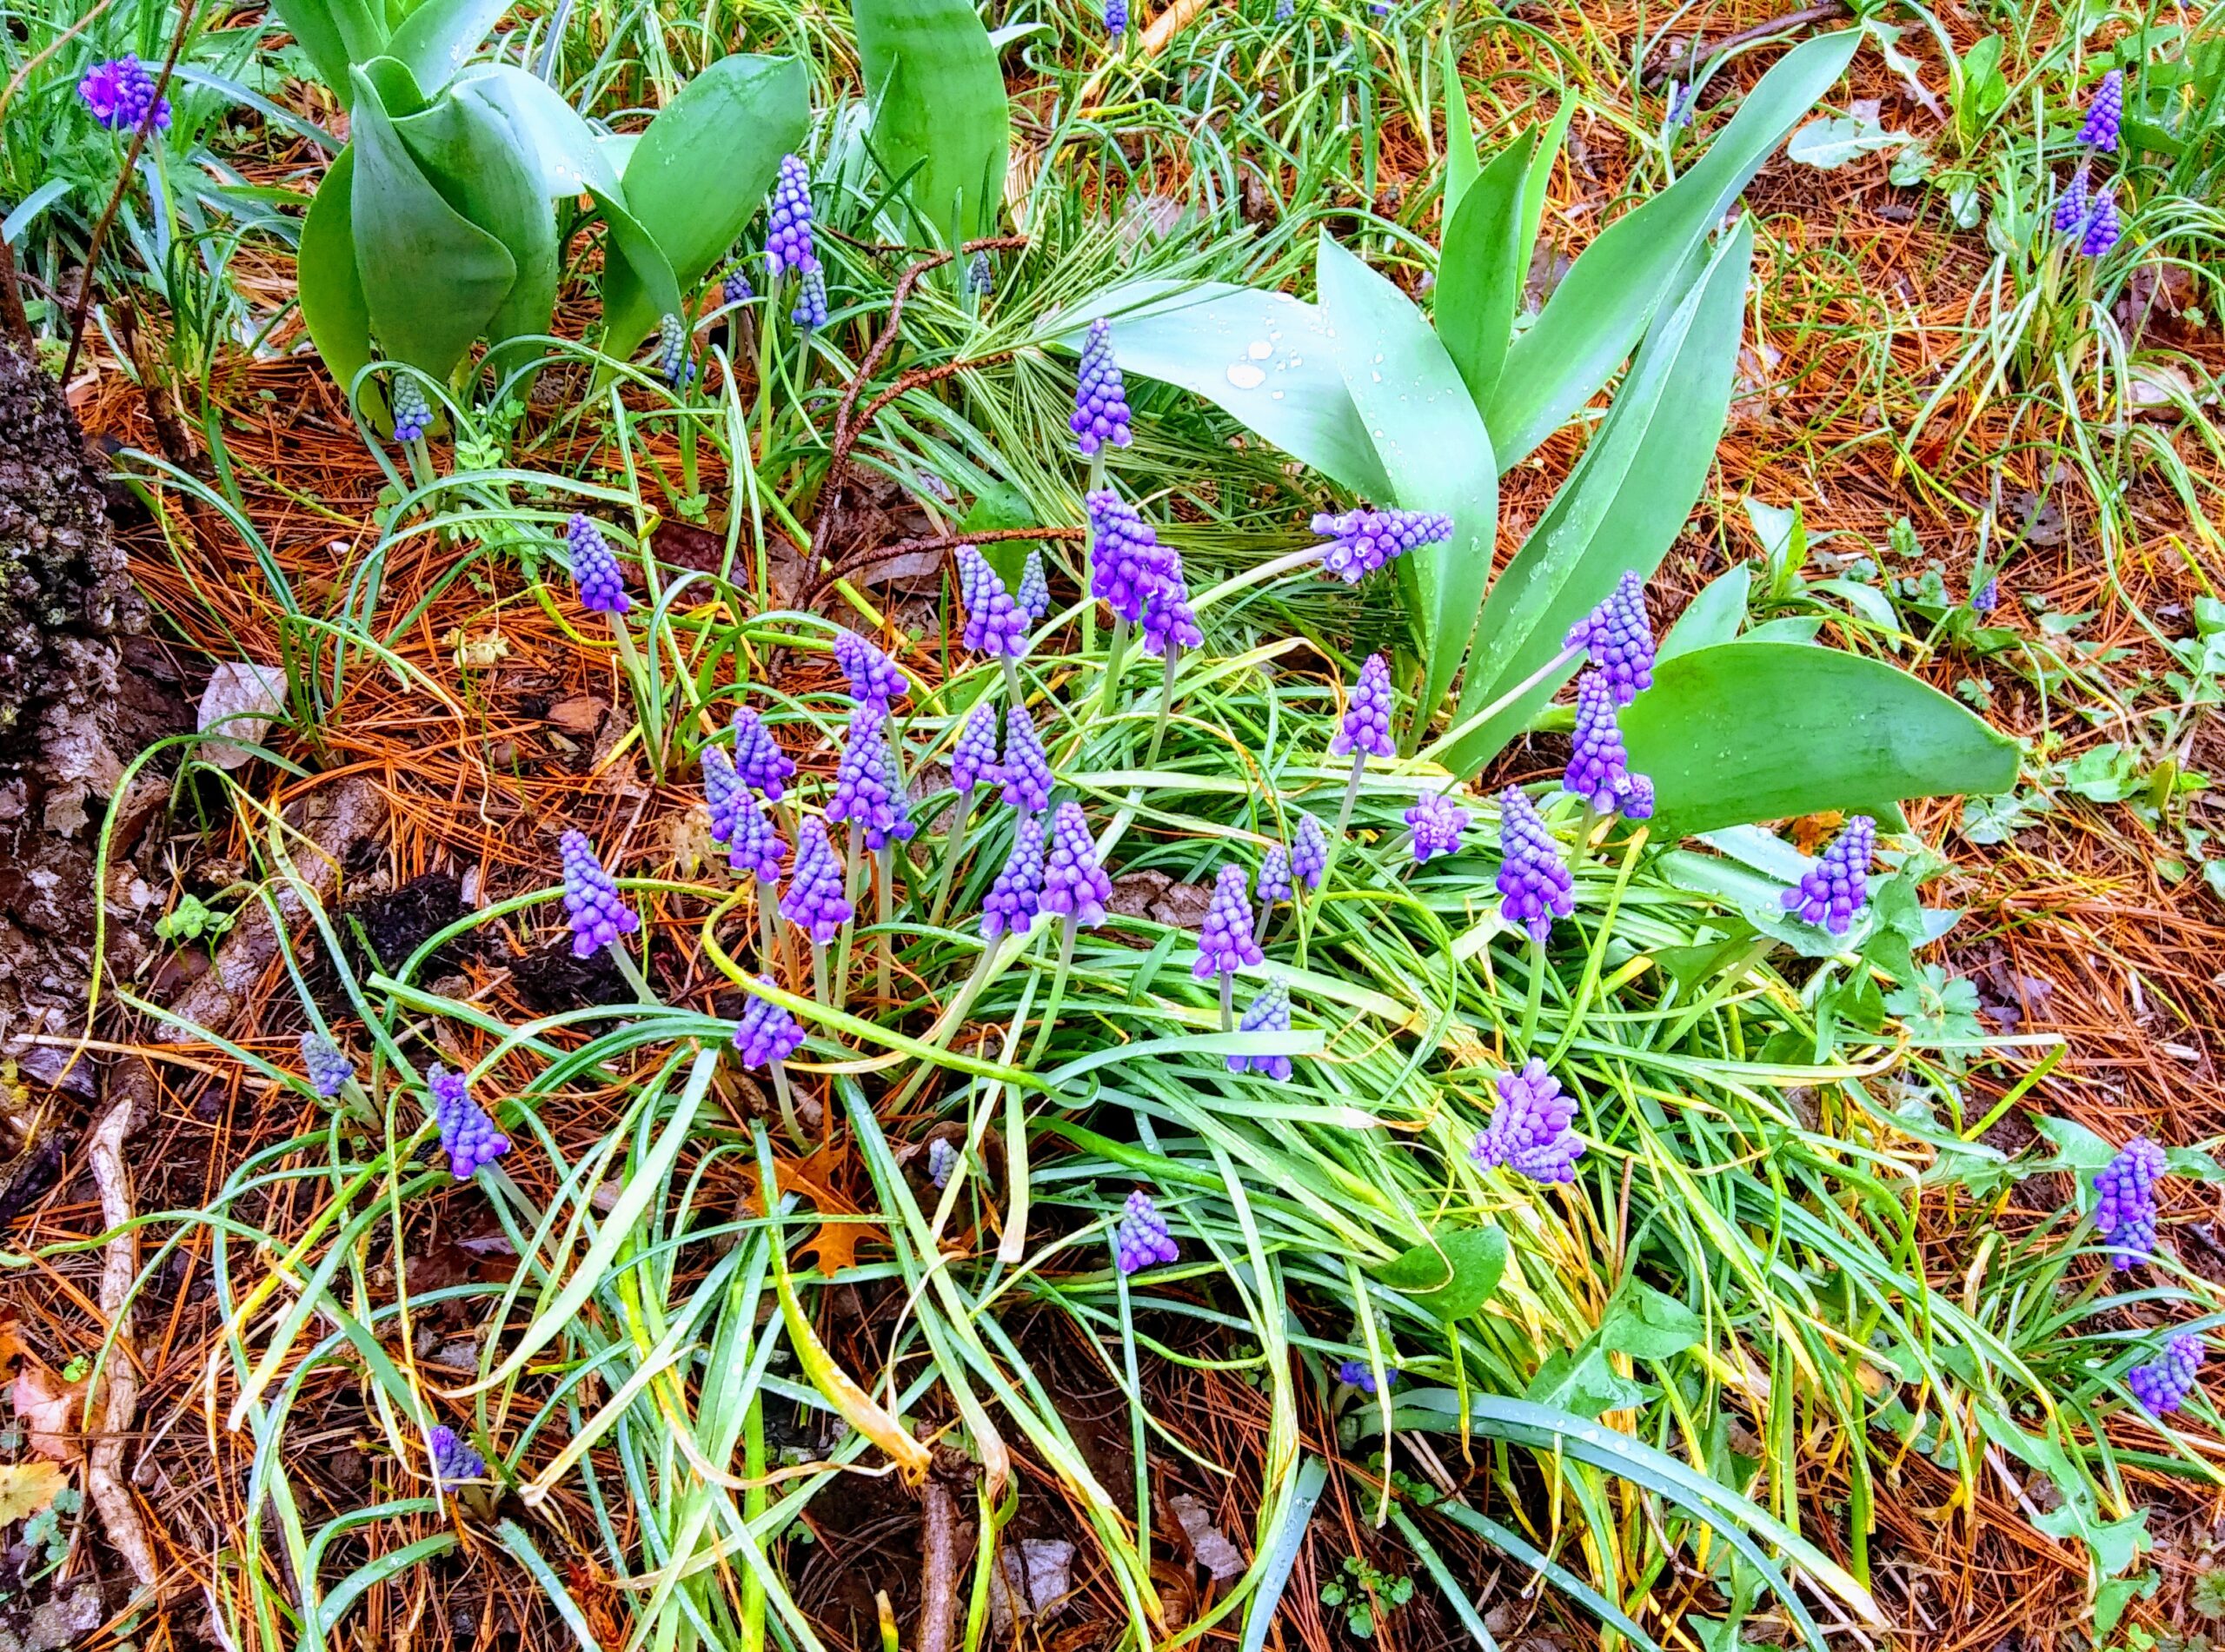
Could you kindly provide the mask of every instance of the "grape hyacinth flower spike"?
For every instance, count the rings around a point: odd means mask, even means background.
[[[791,154],[782,157],[768,217],[765,254],[772,278],[777,281],[782,274],[792,271],[802,275],[820,268],[815,251],[808,168],[800,156]]]
[[[1192,966],[1192,978],[1201,982],[1219,979],[1223,1031],[1229,1030],[1232,1023],[1233,975],[1239,969],[1262,965],[1265,954],[1254,939],[1253,918],[1245,892],[1249,880],[1244,866],[1232,863],[1221,866],[1200,933],[1199,955]]]
[[[946,1188],[960,1162],[960,1153],[946,1138],[938,1137],[929,1141],[927,1160],[930,1181],[939,1190]]]
[[[805,1031],[788,1011],[767,998],[752,993],[734,1028],[733,1042],[744,1069],[766,1068],[786,1061],[805,1042]],[[759,975],[760,983],[768,986],[775,985],[768,975]]]
[[[754,877],[767,886],[778,884],[789,848],[761,803],[754,795],[743,792],[736,811],[734,828],[728,844],[728,866],[734,872]]]
[[[973,254],[967,268],[967,291],[976,298],[986,296],[993,290],[994,284],[993,269],[987,251],[982,249]]]
[[[1294,892],[1291,858],[1280,844],[1270,845],[1264,853],[1255,885],[1255,893],[1263,912],[1275,905],[1292,899]]]
[[[1346,1359],[1338,1368],[1338,1381],[1358,1390],[1369,1397],[1376,1397],[1379,1392],[1378,1381],[1372,1366],[1365,1360]],[[1383,1376],[1383,1386],[1386,1387],[1398,1381],[1401,1374],[1397,1368],[1385,1366]]]
[[[1132,444],[1132,416],[1126,396],[1124,377],[1112,350],[1109,321],[1100,318],[1091,323],[1081,355],[1075,404],[1069,423],[1081,456],[1098,461],[1106,444],[1125,448]],[[1112,8],[1108,0],[1107,27],[1112,33]],[[1122,23],[1125,27],[1126,3],[1121,0]]]
[[[596,522],[583,514],[575,513],[568,521],[566,534],[571,570],[581,606],[590,611],[616,617],[629,613],[632,605],[618,561]]]
[[[1629,772],[1624,742],[1619,730],[1614,688],[1604,670],[1587,670],[1579,679],[1577,719],[1571,758],[1564,778],[1564,789],[1582,799],[1588,808],[1601,815],[1620,811],[1631,819],[1645,819],[1652,813],[1653,795],[1650,782]]]
[[[747,273],[746,260],[738,260],[727,269],[722,278],[721,290],[721,302],[728,305],[739,304],[753,299],[756,294]]]
[[[1379,653],[1368,657],[1329,749],[1332,755],[1353,754],[1357,771],[1368,755],[1388,759],[1396,754],[1390,733],[1392,697],[1386,658]]]
[[[2160,1359],[2129,1371],[2127,1382],[2138,1403],[2151,1414],[2160,1416],[2177,1410],[2199,1386],[2199,1374],[2205,1359],[2205,1347],[2200,1336],[2183,1332],[2170,1337]]]
[[[950,769],[953,787],[961,793],[968,793],[980,782],[995,780],[999,775],[997,714],[993,707],[985,703],[976,707],[964,724],[953,751]]]
[[[1647,611],[1644,582],[1634,571],[1624,573],[1612,594],[1567,634],[1564,647],[1586,652],[1592,665],[1606,675],[1617,706],[1631,705],[1638,692],[1651,687],[1657,647]]]
[[[1325,570],[1352,585],[1403,554],[1424,546],[1449,541],[1454,528],[1451,518],[1445,514],[1398,509],[1373,510],[1357,509],[1339,514],[1318,514],[1312,519],[1312,531],[1328,539],[1319,553]]]
[[[436,1063],[427,1068],[423,1078],[433,1103],[432,1110],[442,1150],[448,1155],[452,1176],[457,1181],[469,1180],[480,1168],[490,1164],[510,1150],[509,1139],[501,1132],[489,1115],[471,1098],[464,1077]]]
[[[2076,141],[2104,152],[2115,152],[2119,149],[2123,104],[2123,71],[2114,68],[2106,74],[2097,88],[2076,136]]]
[[[1166,577],[1169,558],[1153,530],[1127,502],[1110,489],[1091,491],[1086,500],[1091,537],[1091,594],[1106,603],[1117,620],[1133,624],[1141,619],[1146,599]]]
[[[967,612],[961,640],[966,649],[996,658],[1018,660],[1026,654],[1028,622],[997,573],[975,546],[962,544],[956,548],[962,596]]]
[[[1031,548],[1027,554],[1015,599],[1016,605],[1030,627],[1040,623],[1048,613],[1050,596],[1043,558],[1039,548]]]
[[[1129,18],[1129,10],[1127,0],[1105,0],[1104,23],[1107,34],[1117,41],[1126,32]]]
[[[1054,779],[1039,738],[1025,705],[1016,702],[1008,708],[1004,752],[1000,769],[1003,800],[1024,814],[1039,813],[1048,807]]]
[[[1289,1032],[1292,1029],[1291,1001],[1287,979],[1279,974],[1272,977],[1245,1012],[1238,1027],[1242,1032]],[[1226,1069],[1232,1073],[1259,1072],[1279,1083],[1289,1080],[1292,1071],[1291,1058],[1284,1055],[1232,1055],[1226,1058]]]
[[[1529,798],[1519,788],[1510,786],[1500,795],[1502,866],[1495,879],[1504,919],[1525,929],[1533,942],[1541,945],[1548,939],[1554,919],[1570,916],[1574,911],[1573,879],[1558,843]]]
[[[328,1100],[336,1098],[355,1077],[354,1067],[347,1056],[329,1038],[312,1031],[301,1035],[300,1049],[305,1073],[316,1096]]]
[[[487,1464],[479,1452],[445,1424],[435,1424],[427,1430],[427,1443],[437,1488],[446,1490],[462,1483],[487,1477]]]
[[[879,701],[865,700],[858,706],[839,758],[834,783],[824,813],[828,824],[848,823],[867,848],[878,850],[887,841],[898,821],[887,786],[886,713]]]
[[[796,302],[790,313],[790,319],[795,326],[807,331],[814,331],[827,325],[829,318],[827,295],[823,267],[815,263],[802,275]]]
[[[1061,803],[1053,816],[1039,912],[1066,919],[1069,936],[1074,929],[1096,927],[1106,919],[1105,902],[1112,896],[1111,880],[1099,862],[1096,846],[1079,805],[1071,800]]]
[[[1804,923],[1822,926],[1832,935],[1845,935],[1868,901],[1866,877],[1875,848],[1875,820],[1858,814],[1849,820],[1843,831],[1793,888],[1783,892],[1781,905]]]
[[[1309,891],[1318,891],[1325,873],[1327,859],[1327,839],[1318,818],[1307,813],[1300,816],[1298,829],[1291,858],[1292,869],[1297,879]]]
[[[1201,646],[1204,640],[1191,605],[1190,595],[1179,554],[1167,549],[1161,580],[1146,596],[1140,620],[1142,644],[1146,653],[1157,658],[1174,649],[1193,649]]]
[[[2107,186],[2101,190],[2084,224],[2078,249],[2079,255],[2089,260],[2101,258],[2112,250],[2122,236],[2122,222],[2114,198],[2114,186]]]
[[[1971,594],[1970,606],[1973,613],[1981,617],[1990,615],[1997,609],[1999,600],[1998,577],[1989,577]]]
[[[1539,1059],[1532,1058],[1519,1072],[1503,1073],[1494,1081],[1499,1098],[1488,1128],[1478,1136],[1470,1152],[1478,1164],[1489,1167],[1504,1167],[1539,1184],[1565,1184],[1573,1181],[1575,1162],[1585,1151],[1584,1141],[1570,1129],[1576,1105]]]
[[[1113,1245],[1117,1264],[1122,1276],[1132,1275],[1153,1264],[1171,1264],[1179,1259],[1179,1251],[1150,1195],[1139,1189],[1129,1194],[1113,1232]]]
[[[743,806],[752,799],[727,752],[721,746],[707,744],[701,750],[700,760],[711,840],[723,846],[731,843]]]
[[[742,783],[773,802],[779,802],[784,795],[786,781],[795,774],[797,766],[782,751],[755,711],[746,708],[736,711],[731,722],[734,734],[734,766]]]
[[[1020,819],[1011,854],[983,901],[982,931],[985,937],[994,940],[1007,932],[1027,935],[1038,912],[1045,871],[1045,843],[1042,821],[1030,815]]]
[[[1277,0],[1273,13],[1273,22],[1285,23],[1293,20],[1295,13],[1295,0]]]
[[[847,679],[853,699],[861,706],[870,702],[886,706],[903,697],[907,692],[906,680],[900,669],[871,640],[846,628],[836,629],[832,650]]]
[[[423,388],[413,375],[397,374],[395,380],[391,398],[393,437],[397,443],[409,443],[423,439],[432,424],[432,412]]]
[[[96,123],[113,132],[124,133],[136,129],[153,109],[152,129],[167,131],[172,122],[171,106],[167,97],[156,97],[155,79],[135,53],[129,53],[96,65],[81,79],[76,90]]]
[[[1436,855],[1458,853],[1471,817],[1449,791],[1425,793],[1403,815],[1411,831],[1413,859],[1417,865],[1425,864]]]
[[[660,320],[656,365],[660,375],[668,386],[678,389],[691,381],[694,375],[694,365],[689,358],[687,330],[680,315],[668,312]]]
[[[2098,1198],[2093,1217],[2098,1232],[2112,1244],[2114,1267],[2124,1271],[2151,1260],[2155,1252],[2158,1213],[2155,1190],[2168,1166],[2163,1149],[2144,1138],[2135,1138],[2095,1175],[2092,1183]]]
[[[569,917],[575,957],[585,959],[599,948],[613,945],[620,936],[634,932],[641,927],[638,915],[624,903],[612,878],[600,864],[585,833],[568,828],[560,839],[563,875],[563,904]]]
[[[2055,230],[2060,234],[2073,234],[2082,230],[2090,210],[2091,200],[2089,179],[2091,168],[2090,160],[2081,160],[2057,203],[2053,221]]]
[[[822,821],[818,817],[806,817],[799,827],[797,853],[788,884],[779,898],[780,914],[807,934],[816,950],[834,939],[854,913],[845,888],[842,864],[834,850]]]

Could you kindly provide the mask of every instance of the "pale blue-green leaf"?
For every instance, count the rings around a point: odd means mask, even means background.
[[[1480,165],[1452,31],[1447,30],[1439,38],[1440,71],[1445,104],[1445,160],[1442,221],[1448,224],[1454,221],[1466,193],[1479,176]]]
[[[437,97],[425,110],[392,123],[404,145],[448,205],[501,242],[515,266],[513,282],[486,326],[493,342],[548,333],[555,308],[559,275],[559,255],[555,209],[536,168],[501,109],[479,96],[450,93]]]
[[[50,179],[35,189],[0,222],[0,241],[13,246],[26,228],[49,206],[69,193],[76,181],[68,176],[56,176]]]
[[[490,30],[509,7],[512,0],[425,0],[394,30],[386,53],[407,65],[421,86],[435,96],[451,81],[484,43]]]
[[[1391,487],[1339,368],[1335,344],[1320,309],[1284,293],[1254,290],[1217,282],[1197,284],[1147,279],[1115,287],[1058,319],[1061,333],[1052,342],[1079,351],[1091,319],[1110,317],[1114,355],[1125,372],[1180,386],[1221,407],[1258,435],[1353,492],[1378,501],[1391,496]]]
[[[1909,134],[1884,129],[1875,117],[1846,116],[1823,117],[1807,123],[1793,134],[1786,147],[1789,159],[1823,170],[1834,170],[1870,154],[1910,143]]]
[[[1742,561],[1712,581],[1687,605],[1687,608],[1658,646],[1657,659],[1668,659],[1699,647],[1732,640],[1737,635],[1746,616],[1751,579],[1751,566]]]
[[[1742,640],[1758,641],[1768,640],[1805,643],[1815,641],[1823,623],[1820,618],[1810,616],[1784,616],[1752,627],[1742,634]]]
[[[1478,406],[1486,406],[1503,367],[1530,262],[1528,245],[1522,241],[1526,192],[1537,138],[1534,132],[1509,143],[1481,173],[1457,210],[1449,214],[1433,294],[1435,330]]]
[[[682,300],[677,279],[654,238],[635,221],[620,197],[589,185],[588,193],[608,227],[608,242],[605,261],[605,294],[622,268],[628,295],[639,294],[637,302],[655,316],[679,312]]]
[[[1279,1606],[1327,1478],[1327,1469],[1318,1458],[1308,1455],[1300,1462],[1291,1498],[1270,1539],[1259,1582],[1246,1609],[1240,1652],[1262,1652],[1271,1630],[1277,1625]]]
[[[1640,339],[1657,305],[1675,294],[1680,273],[1754,173],[1843,71],[1861,36],[1854,30],[1809,40],[1786,54],[1745,97],[1737,113],[1695,164],[1667,190],[1611,224],[1578,257],[1536,321],[1512,346],[1485,419],[1501,467],[1515,465],[1596,393]]]
[[[352,145],[342,149],[326,171],[303,219],[297,251],[297,290],[300,307],[311,339],[330,374],[345,389],[373,358],[369,306],[358,269],[351,215],[355,150]],[[378,419],[382,403],[375,387],[366,386],[362,392],[372,417]]]
[[[521,154],[537,171],[542,192],[553,200],[571,200],[587,192],[590,186],[612,193],[618,190],[618,175],[609,153],[609,146],[564,99],[536,76],[509,63],[484,63],[466,70],[451,86],[451,96],[473,97],[496,110],[513,132]]]
[[[946,248],[992,233],[999,216],[1011,135],[1006,96],[996,49],[971,0],[851,0],[860,64],[873,112],[873,144],[891,179],[909,176],[907,193],[925,225]]]
[[[346,108],[355,96],[350,74],[351,66],[377,57],[385,49],[388,38],[385,7],[378,0],[271,0],[270,10],[302,50],[318,76]]]
[[[1663,1652],[1658,1643],[1604,1596],[1515,1531],[1465,1503],[1449,1500],[1435,1505],[1431,1512],[1475,1534],[1545,1579],[1607,1625],[1619,1631],[1644,1652]]]
[[[1742,221],[1681,300],[1657,317],[1609,415],[1551,505],[1491,591],[1461,698],[1460,718],[1481,713],[1550,663],[1572,626],[1608,595],[1626,571],[1649,579],[1692,509],[1708,473],[1729,406],[1753,249],[1751,224]],[[1456,744],[1447,760],[1457,773],[1472,773],[1506,744],[1550,699],[1573,665],[1518,697]]]

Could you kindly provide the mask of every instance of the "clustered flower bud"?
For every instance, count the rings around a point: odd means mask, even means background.
[[[397,374],[392,394],[393,436],[395,441],[404,443],[418,441],[427,435],[432,421],[432,412],[423,388],[413,376]]]
[[[1112,894],[1110,879],[1099,862],[1095,845],[1079,803],[1069,800],[1059,805],[1054,814],[1039,910],[1043,914],[1063,917],[1076,928],[1093,928],[1104,922],[1105,903]]]
[[[488,1466],[480,1453],[445,1424],[435,1424],[428,1430],[427,1442],[436,1484],[443,1490],[465,1482],[485,1478]]]
[[[2114,1265],[2122,1271],[2150,1261],[2155,1251],[2159,1211],[2155,1191],[2168,1166],[2163,1149],[2142,1137],[2128,1143],[2093,1178],[2097,1198],[2094,1218],[2097,1231],[2112,1244]]]
[[[1569,631],[1564,646],[1585,651],[1592,665],[1606,675],[1617,706],[1631,705],[1638,692],[1651,687],[1657,648],[1647,609],[1644,581],[1633,571],[1625,573],[1608,598]]]
[[[1330,539],[1320,552],[1325,570],[1354,585],[1396,558],[1420,547],[1449,540],[1454,528],[1451,518],[1445,514],[1398,509],[1354,510],[1339,514],[1318,513],[1312,520],[1312,531]]]
[[[734,1044],[744,1068],[755,1069],[787,1060],[805,1042],[805,1031],[788,1011],[767,998],[752,994],[735,1025],[733,1034]],[[774,985],[770,976],[759,975],[759,982],[768,986]]]
[[[1037,813],[1048,807],[1054,779],[1034,724],[1024,704],[1015,703],[1007,709],[1004,754],[1000,768],[1003,800],[1024,814]]]
[[[887,712],[881,702],[867,700],[859,705],[840,759],[834,785],[825,812],[828,822],[849,822],[860,835],[867,848],[878,851],[893,840],[908,840],[915,832],[901,788],[892,781],[891,766],[893,753],[888,744]]]
[[[1279,974],[1272,976],[1240,1018],[1239,1025],[1241,1032],[1290,1032],[1292,1025],[1290,993],[1286,979]],[[1260,1072],[1278,1082],[1288,1081],[1292,1071],[1291,1058],[1284,1055],[1232,1055],[1226,1058],[1226,1068],[1232,1072]]]
[[[1106,601],[1115,615],[1132,623],[1141,619],[1146,600],[1166,577],[1169,557],[1152,528],[1129,504],[1109,488],[1091,491],[1086,501],[1091,534],[1091,595]]]
[[[735,818],[734,827],[728,844],[728,865],[734,872],[754,877],[767,886],[778,883],[789,849],[761,802],[755,796],[745,793]]]
[[[1601,813],[1620,811],[1632,819],[1649,818],[1652,812],[1653,794],[1650,780],[1630,773],[1624,740],[1618,726],[1613,688],[1606,673],[1597,669],[1585,672],[1579,680],[1577,713],[1571,758],[1564,780],[1564,788]]]
[[[1030,548],[1023,566],[1022,575],[1015,597],[1016,605],[1030,626],[1039,624],[1048,613],[1050,596],[1043,557],[1039,548]]]
[[[983,934],[993,940],[1008,932],[1020,935],[1027,934],[1037,914],[1045,872],[1045,840],[1042,821],[1034,816],[1022,815],[1018,823],[1013,851],[983,901]]]
[[[145,120],[150,109],[154,109],[153,129],[164,131],[171,126],[172,114],[169,99],[156,97],[156,80],[135,54],[127,53],[119,57],[96,64],[80,81],[77,92],[97,123],[113,132],[127,132],[137,129]]]
[[[568,520],[566,533],[571,570],[581,606],[592,612],[619,616],[630,611],[631,603],[618,561],[597,524],[587,515],[576,513]]]
[[[1122,1214],[1114,1229],[1113,1244],[1117,1264],[1122,1275],[1132,1275],[1153,1264],[1170,1264],[1179,1259],[1179,1251],[1150,1195],[1139,1189],[1131,1192],[1124,1204]]]
[[[775,281],[787,270],[805,274],[819,268],[813,231],[813,212],[808,168],[800,157],[792,154],[782,157],[769,214],[765,252],[771,275]]]
[[[824,823],[816,816],[806,817],[800,825],[797,853],[789,882],[778,899],[780,914],[820,945],[833,940],[854,913],[845,888],[843,867],[828,839]]]
[[[2145,1410],[2159,1416],[2177,1410],[2199,1386],[2199,1374],[2205,1359],[2205,1346],[2198,1334],[2182,1333],[2169,1337],[2162,1357],[2153,1363],[2132,1369],[2128,1375],[2128,1383],[2136,1400]]]
[[[1412,832],[1412,854],[1416,864],[1425,864],[1436,855],[1457,853],[1471,819],[1470,813],[1457,801],[1450,791],[1425,793],[1402,816]]]
[[[1362,753],[1388,759],[1396,753],[1389,732],[1393,698],[1385,657],[1378,653],[1367,659],[1329,749],[1332,755]]]
[[[1574,909],[1573,879],[1562,857],[1561,848],[1527,795],[1511,786],[1500,795],[1502,866],[1494,884],[1502,899],[1501,913],[1507,922],[1524,927],[1533,940],[1541,943],[1548,938],[1554,918],[1570,916]]]
[[[1316,816],[1306,813],[1300,816],[1298,833],[1291,854],[1292,869],[1297,879],[1310,891],[1318,891],[1326,870],[1327,854],[1326,833]]]
[[[2119,149],[2123,103],[2123,71],[2114,68],[2106,74],[2097,88],[2076,136],[2076,141],[2104,152],[2115,152]]]
[[[668,312],[660,320],[656,362],[658,373],[668,386],[679,388],[692,381],[694,375],[694,367],[689,357],[687,331],[680,315]]]
[[[795,302],[791,310],[791,322],[806,331],[813,331],[826,326],[830,318],[824,268],[815,263],[801,277]]]
[[[956,550],[961,599],[967,612],[961,639],[966,648],[993,657],[1020,659],[1026,655],[1028,620],[1008,592],[1000,576],[974,546],[960,544]]]
[[[512,1145],[486,1111],[471,1098],[463,1075],[450,1071],[436,1062],[426,1070],[424,1076],[442,1149],[448,1156],[452,1177],[458,1181],[468,1180],[477,1171],[508,1152]]]
[[[329,1039],[312,1031],[302,1034],[300,1047],[305,1074],[317,1096],[329,1100],[336,1098],[355,1075],[353,1065],[348,1057]]]
[[[1340,1363],[1338,1370],[1338,1380],[1345,1384],[1356,1388],[1370,1397],[1375,1397],[1380,1390],[1372,1368],[1366,1361],[1347,1358]],[[1398,1381],[1401,1374],[1396,1367],[1386,1367],[1383,1375],[1383,1385],[1387,1386]]]
[[[1269,846],[1264,853],[1255,886],[1256,896],[1263,906],[1269,906],[1292,899],[1294,892],[1290,857],[1280,844]]]
[[[960,1162],[960,1154],[946,1138],[937,1137],[928,1143],[927,1164],[930,1179],[936,1188],[942,1189],[946,1187]]]
[[[614,881],[597,859],[586,836],[576,829],[568,829],[559,839],[563,873],[563,904],[569,917],[575,957],[584,958],[641,927],[638,916],[623,901]]]
[[[844,628],[836,629],[832,647],[837,662],[845,673],[853,698],[862,706],[872,701],[885,707],[905,695],[907,685],[901,671],[877,646],[861,635]]]
[[[771,733],[754,710],[744,708],[736,711],[731,721],[734,735],[734,766],[742,782],[770,801],[778,802],[784,797],[786,781],[795,774],[797,766],[780,749]]]
[[[953,787],[962,793],[970,793],[978,783],[998,779],[998,720],[994,707],[986,702],[977,706],[966,719],[953,750],[950,768]]]
[[[1123,375],[1114,357],[1110,338],[1110,323],[1103,318],[1092,322],[1081,355],[1075,408],[1069,422],[1081,455],[1093,458],[1106,443],[1124,448],[1132,444],[1131,414],[1126,397]],[[1107,27],[1112,28],[1108,0]],[[1126,4],[1120,8],[1125,26]]]
[[[1575,1161],[1585,1151],[1584,1141],[1570,1129],[1576,1105],[1539,1059],[1532,1058],[1519,1072],[1502,1073],[1495,1081],[1499,1098],[1488,1128],[1477,1138],[1471,1156],[1482,1166],[1505,1168],[1539,1184],[1564,1184],[1573,1180]]]
[[[1866,876],[1875,847],[1875,822],[1870,817],[1857,815],[1848,820],[1847,826],[1793,889],[1784,891],[1781,905],[1804,923],[1823,926],[1831,935],[1844,935],[1868,901]]]
[[[1246,895],[1247,877],[1242,866],[1232,863],[1223,866],[1218,875],[1200,935],[1199,956],[1192,966],[1193,978],[1203,982],[1264,963],[1264,954],[1253,939],[1253,917]]]

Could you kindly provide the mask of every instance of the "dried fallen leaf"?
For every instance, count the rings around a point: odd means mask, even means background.
[[[68,1476],[55,1463],[38,1461],[0,1465],[0,1527],[42,1513],[68,1484]]]
[[[83,1383],[65,1383],[41,1365],[27,1365],[15,1378],[12,1393],[13,1410],[25,1426],[30,1448],[35,1455],[59,1463],[74,1463],[82,1457],[83,1447],[77,1429],[84,1394]]]
[[[1172,1497],[1169,1503],[1187,1538],[1195,1562],[1205,1568],[1217,1582],[1241,1575],[1246,1564],[1239,1550],[1212,1521],[1211,1513],[1199,1498],[1186,1493]]]
[[[243,661],[227,661],[216,665],[199,704],[196,728],[205,733],[213,730],[233,738],[213,738],[203,744],[202,755],[208,763],[225,770],[236,769],[255,756],[246,743],[261,743],[282,706],[286,686],[285,675],[277,667]]]
[[[581,736],[591,736],[597,731],[610,709],[608,702],[594,696],[575,696],[556,701],[548,708],[547,720],[568,733]]]

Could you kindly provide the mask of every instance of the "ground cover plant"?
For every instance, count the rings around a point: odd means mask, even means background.
[[[1323,4],[627,8],[312,0],[213,14],[119,1],[86,14],[11,10],[0,113],[9,654],[0,1029],[10,1058],[3,1632],[23,1644],[342,1646],[393,1637],[603,1648],[1267,1644],[2196,1646],[2216,1605],[2211,1117],[2224,871],[2205,796],[2225,654],[2216,558],[2216,30],[2205,18],[1870,8],[1639,15]]]

